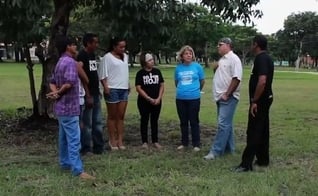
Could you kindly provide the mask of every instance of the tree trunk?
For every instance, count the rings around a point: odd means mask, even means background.
[[[19,47],[20,59],[21,57],[20,61],[22,62],[25,62],[25,50],[22,46],[20,49]]]
[[[19,49],[17,44],[16,42],[14,48],[15,58],[15,62],[20,62],[20,58]]]
[[[246,64],[246,57],[248,53],[248,51],[244,50],[242,52],[242,65],[245,66]]]
[[[51,35],[49,40],[48,53],[47,58],[42,65],[43,69],[42,70],[42,81],[39,96],[38,102],[39,106],[39,115],[44,116],[53,117],[53,102],[46,99],[46,94],[50,91],[49,86],[51,75],[59,58],[58,53],[55,46],[56,44],[56,38],[60,35],[66,35],[69,24],[69,17],[72,7],[71,0],[54,0],[55,11],[52,17],[51,24]]]
[[[204,56],[203,61],[204,59],[205,68],[208,68],[209,67],[208,54],[208,43],[206,40],[204,50]]]
[[[165,58],[166,64],[170,64],[170,61],[169,54],[166,50],[165,54]]]
[[[130,53],[129,52],[129,57],[130,67],[133,68],[134,66],[135,59],[134,54]]]
[[[159,52],[155,54],[157,56],[158,64],[162,64],[161,63],[160,53]]]
[[[27,44],[26,43],[24,47],[25,49],[25,55],[27,63],[28,75],[29,75],[30,87],[30,91],[32,100],[33,110],[33,114],[32,114],[34,117],[39,116],[39,112],[38,109],[36,93],[35,86],[35,82],[34,78],[33,69],[34,65],[31,59],[29,48]]]
[[[4,45],[5,43],[6,56],[7,60],[11,59],[11,56],[10,56],[8,44],[5,42]]]

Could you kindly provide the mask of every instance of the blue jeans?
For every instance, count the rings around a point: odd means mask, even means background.
[[[104,146],[103,129],[103,122],[100,97],[99,95],[95,95],[93,96],[94,102],[93,107],[91,108],[85,107],[83,114],[83,127],[81,137],[81,143],[82,147],[81,149],[81,153],[85,154],[87,152],[92,152],[97,154],[101,154],[104,150]],[[91,147],[91,141],[93,141],[93,150]]]
[[[217,103],[217,110],[218,124],[217,133],[213,144],[210,150],[210,153],[212,153],[216,156],[220,156],[224,154],[225,153],[233,153],[235,149],[234,135],[233,126],[233,119],[238,100],[232,96],[226,101],[220,99]]]
[[[77,116],[58,116],[59,130],[59,163],[61,168],[66,169],[71,169],[73,175],[76,176],[82,173],[83,171],[83,167],[79,152],[80,148],[80,136],[79,117]]]
[[[199,117],[200,103],[200,99],[188,100],[184,100],[176,99],[176,103],[178,115],[180,120],[181,136],[182,134],[181,141],[183,146],[188,146],[189,144],[189,123],[190,121],[192,139],[192,143],[193,147],[200,147],[200,136]]]

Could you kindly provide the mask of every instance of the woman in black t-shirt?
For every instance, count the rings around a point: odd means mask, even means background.
[[[161,73],[159,69],[153,67],[154,65],[154,60],[152,54],[148,53],[142,53],[140,57],[140,62],[142,69],[137,72],[135,80],[135,84],[138,95],[137,104],[141,118],[140,119],[140,127],[142,143],[142,148],[148,148],[148,130],[147,130],[149,118],[150,116],[151,128],[151,136],[153,145],[160,150],[162,147],[158,142],[158,121],[161,109],[161,100],[163,95],[164,89],[164,80]]]

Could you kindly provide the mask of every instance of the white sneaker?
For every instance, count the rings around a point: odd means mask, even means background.
[[[177,150],[183,150],[185,148],[183,147],[185,146],[181,145],[177,147]]]
[[[211,160],[215,159],[215,155],[212,153],[208,153],[205,157],[204,155],[204,159],[207,160]]]
[[[198,147],[195,147],[194,146],[193,151],[197,152],[200,151],[200,148]]]
[[[141,147],[145,149],[148,149],[148,144],[147,143],[143,143]]]

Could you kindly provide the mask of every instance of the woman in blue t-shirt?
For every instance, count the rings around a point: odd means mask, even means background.
[[[205,82],[204,77],[204,72],[202,66],[195,61],[195,55],[193,50],[190,46],[186,45],[181,48],[178,55],[180,62],[176,67],[174,76],[175,80],[176,92],[176,105],[179,118],[180,122],[181,134],[181,145],[176,149],[181,150],[189,145],[189,123],[190,121],[192,139],[193,151],[200,151],[200,137],[199,116],[201,91],[203,87]]]

